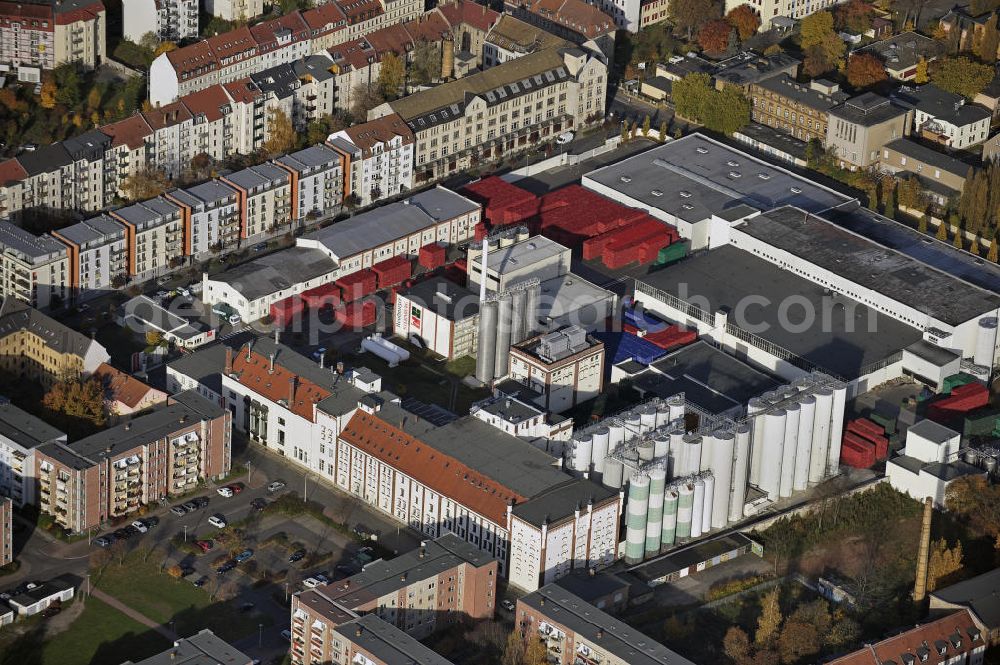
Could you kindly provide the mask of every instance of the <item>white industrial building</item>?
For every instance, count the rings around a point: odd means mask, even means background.
[[[920,501],[931,498],[937,508],[943,508],[948,485],[956,479],[970,475],[986,475],[986,471],[959,458],[961,435],[951,429],[926,418],[907,428],[905,447],[897,454],[886,462],[886,477],[894,488]]]
[[[510,348],[508,377],[512,380],[526,385],[538,394],[536,405],[549,412],[561,413],[576,405],[597,397],[602,391],[604,383],[604,344],[578,326],[568,326],[559,330],[530,338],[515,344]]]
[[[505,395],[499,393],[476,403],[470,409],[470,416],[477,418],[509,434],[527,441],[551,454],[562,454],[562,447],[557,443],[569,441],[573,431],[573,419],[555,414],[547,413],[519,395]]]
[[[443,279],[421,281],[408,289],[397,292],[394,306],[393,333],[405,339],[415,337],[428,349],[439,355],[449,359],[475,355],[478,348],[479,300],[477,295],[463,287]]]

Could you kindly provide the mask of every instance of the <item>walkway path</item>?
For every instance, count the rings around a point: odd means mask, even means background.
[[[97,588],[91,589],[91,595],[102,601],[138,622],[154,630],[172,642],[176,639],[176,635],[166,627],[154,621],[143,614],[126,605],[117,599]]]

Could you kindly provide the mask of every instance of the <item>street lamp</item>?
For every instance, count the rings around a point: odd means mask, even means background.
[[[258,625],[259,631],[258,648],[262,648],[262,633],[263,625],[264,624],[260,623]]]
[[[188,529],[187,525],[183,525],[184,533],[184,541],[186,544],[187,540],[187,529]]]
[[[252,465],[250,460],[247,460],[246,465],[248,472],[248,479],[247,483],[249,488],[252,488]]]

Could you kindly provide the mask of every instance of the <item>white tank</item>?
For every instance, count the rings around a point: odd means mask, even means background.
[[[641,433],[641,419],[638,413],[634,411],[630,411],[624,415],[625,431],[625,437],[626,441],[630,441]]]
[[[653,469],[649,471],[650,490],[646,527],[645,550],[645,556],[649,557],[658,554],[662,532],[662,526],[663,506],[665,491],[666,473],[661,469]]]
[[[715,488],[717,487],[716,479],[713,474],[709,473],[703,476],[705,488],[704,506],[702,516],[701,530],[703,534],[708,533],[712,527],[712,520],[714,509]]]
[[[650,439],[644,439],[638,443],[637,448],[640,462],[649,462],[653,460],[655,450],[653,441]]]
[[[572,459],[570,467],[573,471],[581,474],[589,472],[592,458],[593,444],[591,435],[584,434],[574,441],[572,452]]]
[[[732,432],[721,431],[716,433],[711,466],[714,478],[714,497],[712,503],[711,528],[724,528],[727,524],[733,485],[733,468],[735,452],[736,438]]]
[[[625,441],[624,425],[616,421],[609,425],[609,453],[614,451]]]
[[[807,489],[814,427],[814,418],[816,401],[814,395],[804,394],[799,397],[800,412],[796,448],[795,464],[793,471],[793,491],[802,491]]]
[[[701,453],[702,439],[699,435],[691,433],[684,436],[684,447],[687,449],[685,455],[685,475],[691,475],[699,472],[701,468]]]
[[[643,434],[650,432],[656,427],[656,408],[651,404],[647,404],[639,408],[638,412],[640,419],[640,432]]]
[[[786,414],[784,409],[776,407],[764,413],[763,453],[761,458],[760,481],[759,488],[766,493],[770,501],[776,501],[779,495],[780,478],[784,439]]]
[[[675,428],[670,430],[669,434],[670,440],[670,466],[669,470],[671,478],[678,478],[684,475],[684,471],[686,463],[686,447],[684,443],[684,430],[681,428]]]
[[[622,488],[623,482],[623,465],[621,461],[612,457],[607,457],[604,461],[604,472],[601,480],[606,487],[617,490]]]
[[[833,392],[822,386],[813,393],[816,400],[812,445],[808,481],[813,484],[821,482],[824,478],[828,461],[827,457],[829,448],[830,427],[832,415],[833,401]]]
[[[670,449],[670,439],[668,434],[664,432],[658,432],[653,436],[654,452],[654,458],[657,460],[668,458]]]
[[[998,319],[994,317],[986,317],[978,321],[977,336],[975,350],[973,358],[975,364],[987,367],[992,369],[995,363],[997,339]]]
[[[692,506],[691,529],[690,534],[691,538],[697,538],[701,536],[704,511],[705,497],[705,481],[699,477],[694,483],[693,502]]]
[[[670,409],[666,401],[662,401],[656,405],[656,427],[663,427],[669,424],[671,420],[670,413]]]
[[[591,433],[593,443],[592,460],[594,474],[599,478],[603,475],[605,459],[610,451],[609,445],[610,437],[609,429],[606,427],[599,427]]]
[[[630,482],[628,494],[626,526],[626,538],[625,561],[629,564],[640,563],[643,559],[645,547],[646,524],[647,518],[650,483],[648,476],[642,475],[636,475]]]
[[[748,421],[751,426],[750,462],[749,481],[752,485],[759,486],[760,465],[763,452],[763,422],[761,418],[755,417],[767,407],[764,400],[760,398],[753,398],[749,400],[747,409],[748,417]]]
[[[698,467],[698,471],[707,471],[712,468],[712,451],[715,450],[715,432],[701,436],[701,463]]]
[[[746,500],[746,493],[749,470],[750,444],[750,426],[744,422],[736,428],[735,449],[732,477],[732,488],[730,496],[728,512],[728,521],[733,522],[741,520],[744,516],[743,512]]]
[[[791,496],[793,488],[795,458],[797,451],[798,430],[801,410],[797,402],[786,402],[785,411],[786,409],[785,428],[783,442],[781,469],[779,485],[779,497],[785,498]]]
[[[668,488],[665,493],[663,511],[663,522],[661,534],[661,546],[671,546],[675,541],[676,537],[678,502],[678,493],[675,488]]]
[[[685,414],[685,401],[683,397],[679,395],[675,395],[667,398],[667,404],[669,409],[670,419],[672,421],[683,418]]]
[[[682,483],[678,489],[678,504],[676,538],[678,540],[685,539],[691,537],[693,507],[694,499],[694,486],[690,483]]]
[[[830,443],[828,453],[828,461],[827,472],[831,477],[839,472],[842,440],[845,420],[847,385],[838,381],[833,386],[833,404],[830,428]]]

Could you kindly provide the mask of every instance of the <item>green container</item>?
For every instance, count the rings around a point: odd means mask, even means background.
[[[687,240],[681,240],[661,249],[658,254],[655,265],[667,265],[683,258],[687,255],[690,242]]]
[[[961,372],[945,378],[942,383],[942,394],[949,395],[954,388],[974,382],[976,379],[972,376],[966,373]]]
[[[887,435],[895,434],[896,430],[896,418],[890,417],[873,411],[869,416],[869,419],[883,427]]]
[[[988,410],[984,409],[969,414],[965,416],[963,426],[963,436],[990,436],[1000,428],[1000,412],[993,410]]]

